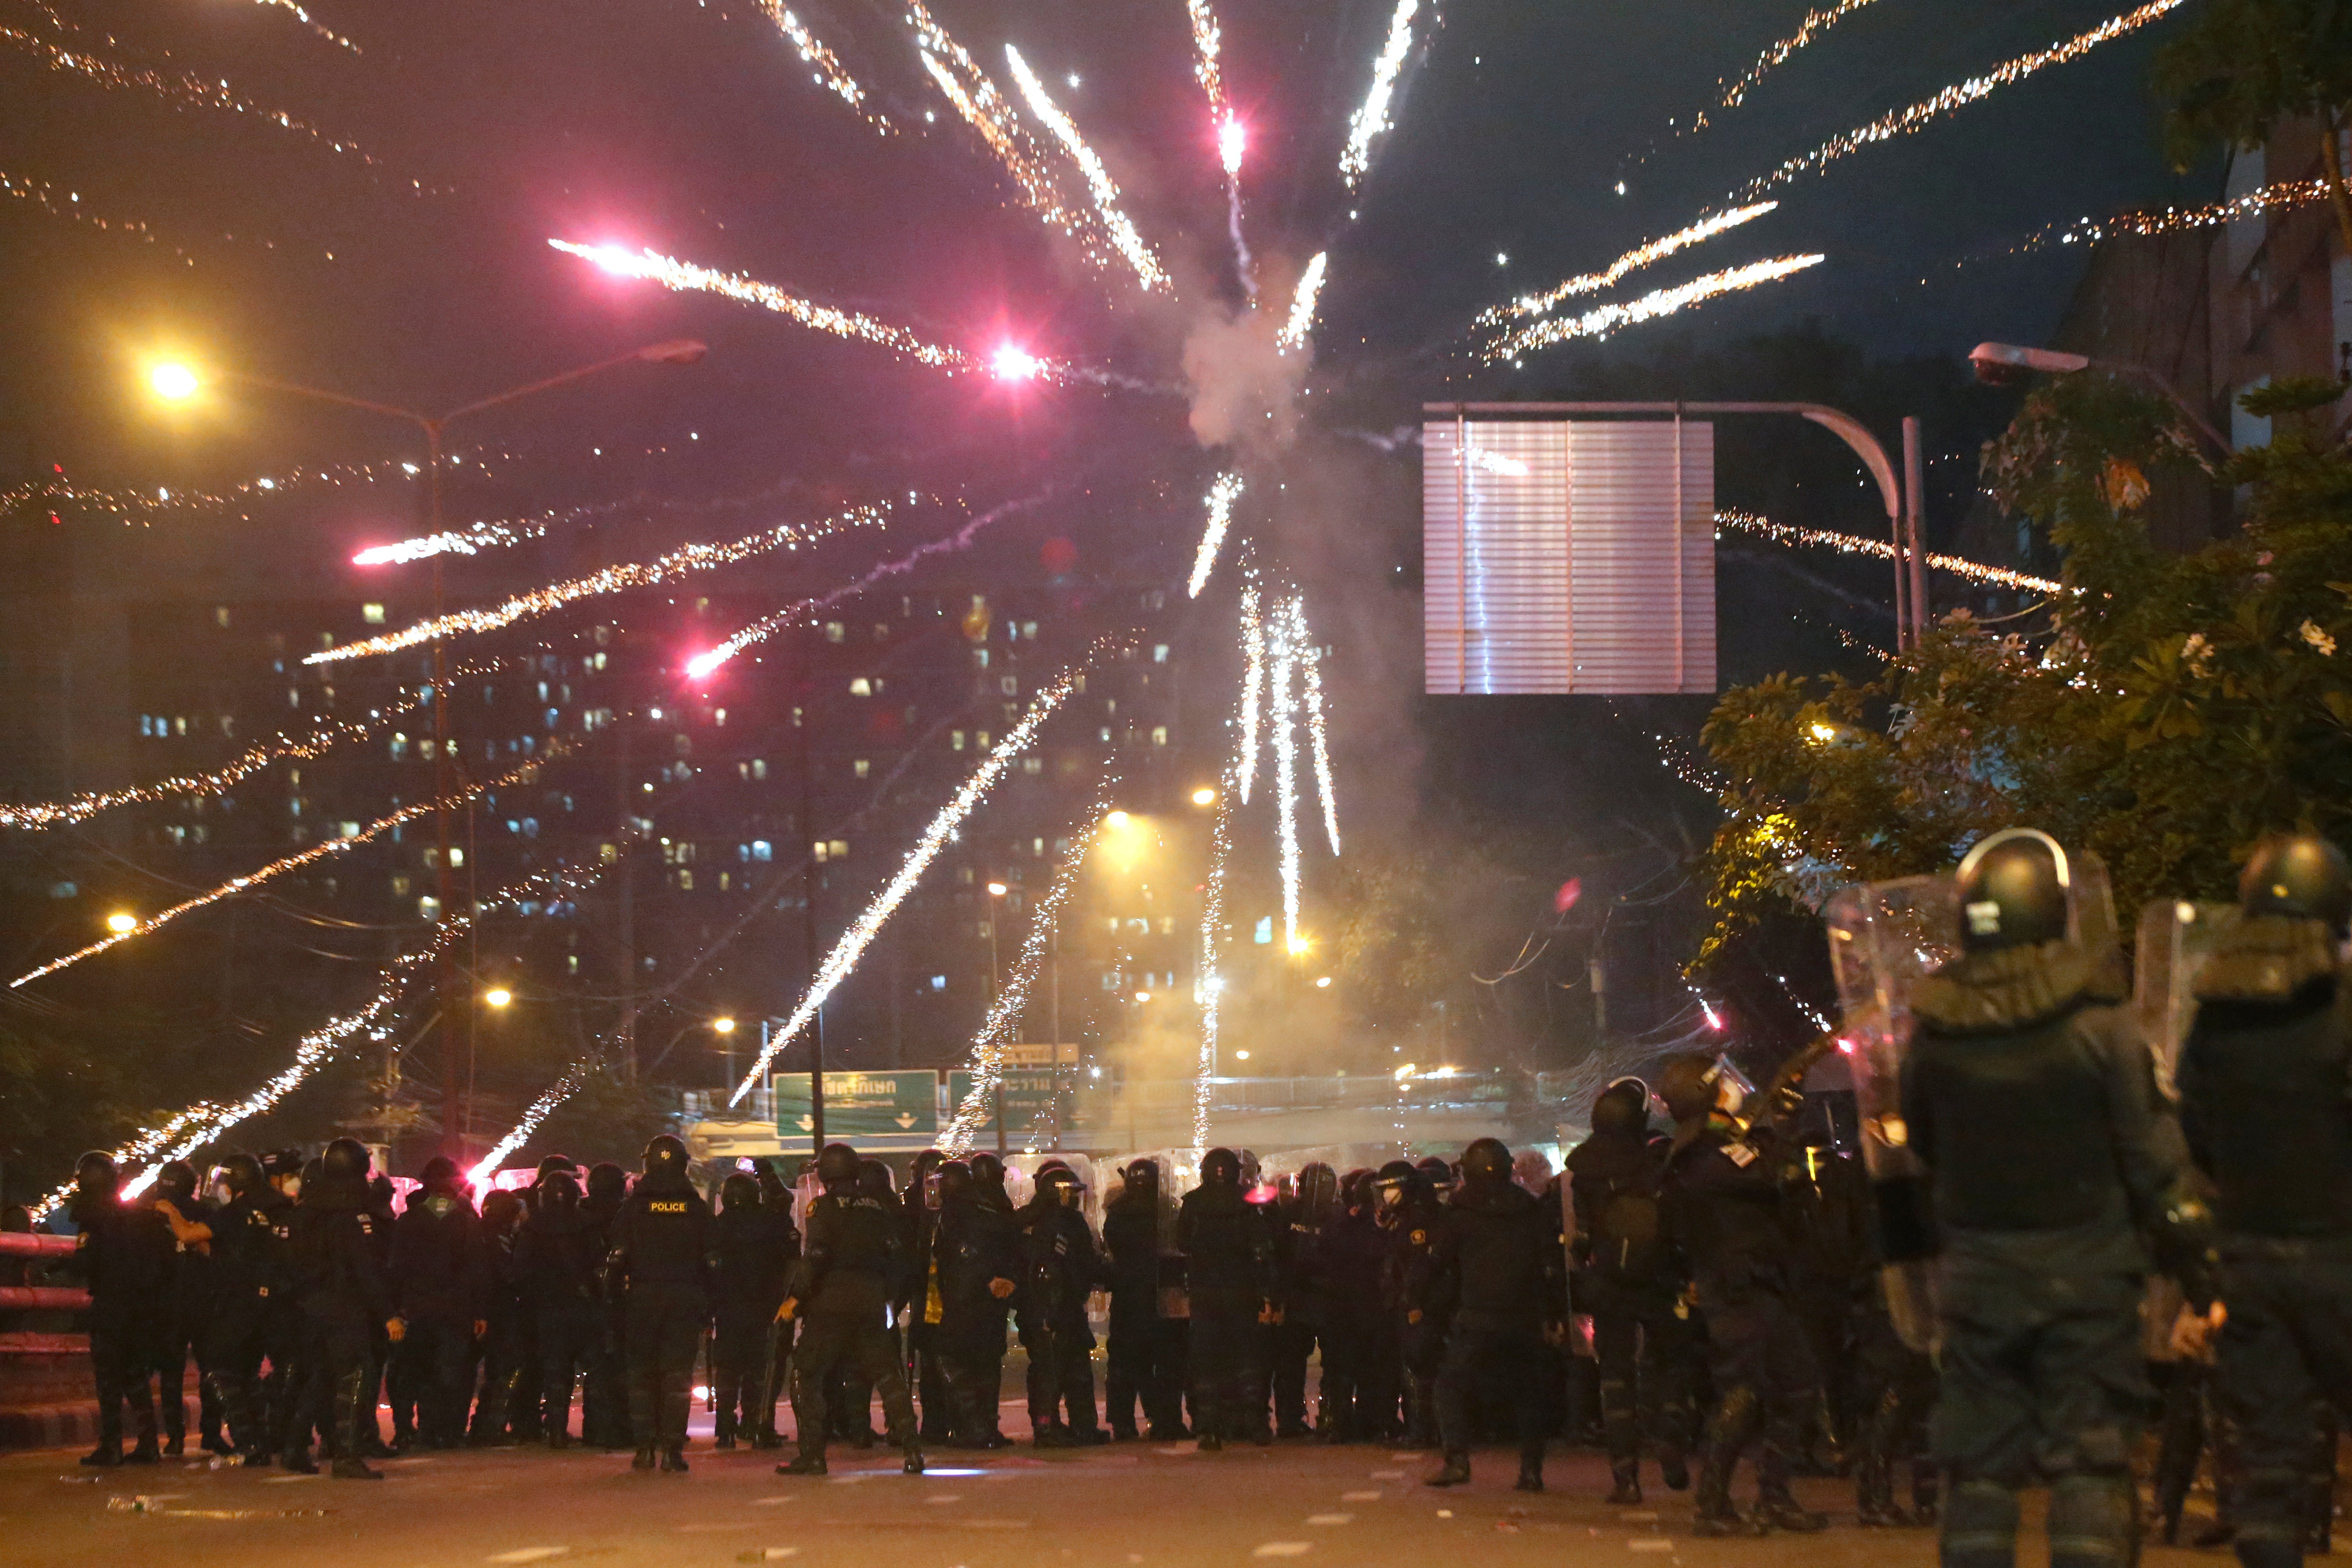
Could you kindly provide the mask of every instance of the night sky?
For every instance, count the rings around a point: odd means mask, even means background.
[[[481,421],[460,437],[502,454],[497,480],[452,496],[455,521],[593,503],[684,503],[651,525],[667,542],[744,531],[694,521],[698,503],[773,492],[789,512],[915,486],[984,504],[1060,486],[1036,530],[1070,536],[1091,568],[1181,574],[1219,456],[1193,440],[1179,366],[1187,332],[1239,303],[1219,174],[1181,0],[940,0],[936,15],[1002,83],[1005,43],[1018,44],[1121,182],[1131,215],[1178,278],[1183,304],[1142,304],[1129,275],[1092,269],[1044,229],[919,69],[898,6],[878,0],[795,6],[902,131],[887,138],[845,109],[748,0],[304,0],[360,52],[326,42],[283,6],[244,0],[164,0],[137,7],[0,0],[0,21],[38,47],[0,39],[0,174],[49,187],[63,216],[0,192],[0,485],[63,470],[95,487],[202,489],[308,465],[410,456],[401,426],[250,392],[166,417],[140,391],[140,365],[161,352],[433,411],[661,338],[703,338],[711,354],[691,369],[635,367]],[[2207,200],[2219,177],[2167,169],[2145,77],[2170,19],[1778,191],[1780,212],[1627,279],[1627,295],[1769,255],[1822,250],[1828,263],[1792,280],[1498,372],[1468,358],[1472,316],[1688,223],[1783,156],[2109,16],[2116,0],[1878,0],[1788,63],[1702,136],[1671,133],[1804,15],[1802,0],[1461,1],[1435,8],[1360,198],[1340,185],[1336,158],[1393,9],[1387,0],[1225,0],[1224,80],[1254,138],[1244,178],[1249,237],[1277,310],[1303,258],[1328,247],[1331,264],[1298,445],[1260,465],[1290,487],[1242,521],[1308,586],[1338,657],[1342,790],[1361,819],[1408,825],[1447,799],[1538,827],[1570,823],[1595,857],[1642,849],[1622,884],[1645,886],[1705,837],[1704,796],[1665,800],[1648,730],[1694,728],[1705,703],[1493,705],[1472,715],[1419,700],[1417,462],[1367,440],[1417,425],[1423,400],[1622,382],[1701,396],[1780,362],[1725,348],[1752,335],[1811,331],[1851,363],[1929,361],[1908,387],[1956,383],[1958,357],[1981,338],[2042,342],[2057,321],[2077,271],[2072,253],[2004,254],[2042,225],[2183,195]],[[613,279],[546,247],[549,237],[648,246],[983,351],[1001,342],[1108,368],[1155,390],[1012,386],[934,372],[735,302]],[[1824,592],[1793,605],[1780,564],[1726,591],[1727,679],[1835,661],[1839,632],[1884,638],[1879,574],[1803,561]],[[413,494],[361,487],[310,495],[258,521],[334,583],[352,547],[410,532]],[[1752,472],[1723,471],[1723,491],[1786,500],[1788,521],[1867,521],[1833,443],[1787,459],[1751,440]],[[51,42],[208,82],[320,128],[319,137],[44,68]],[[251,546],[233,521],[162,515],[149,531],[96,518],[131,559]],[[1937,538],[1956,528],[1985,410],[1945,387]],[[483,564],[457,591],[501,589],[522,558]],[[1812,395],[1798,370],[1748,396]],[[1220,610],[1200,653],[1232,633]]]

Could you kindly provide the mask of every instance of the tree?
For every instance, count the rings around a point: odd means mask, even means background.
[[[2281,121],[2310,117],[2320,124],[2322,157],[2344,254],[2352,256],[2352,187],[2347,187],[2339,137],[2352,115],[2352,0],[2209,0],[2191,28],[2158,53],[2155,76],[2158,94],[2168,100],[2168,136],[2176,161],[2184,168],[2200,153],[2217,143],[2246,151],[2263,146]]]
[[[2238,454],[2214,476],[2247,495],[2244,531],[2183,557],[2152,546],[2140,517],[2151,468],[2200,461],[2171,407],[2125,383],[2085,373],[2043,384],[1986,455],[1985,482],[2004,507],[2028,515],[2063,552],[2064,591],[2021,631],[1951,616],[1919,647],[1864,681],[1781,675],[1725,694],[1704,732],[1709,752],[1729,777],[1706,868],[1717,924],[1698,963],[1770,911],[1815,908],[1835,884],[1940,870],[1980,834],[2015,824],[2038,826],[2105,860],[2125,917],[2149,897],[2228,897],[2243,854],[2265,832],[2305,826],[2352,842],[2352,455],[2313,431],[2306,417],[2346,390],[2330,380],[2280,382],[2243,398],[2249,412],[2276,419],[2273,443]]]

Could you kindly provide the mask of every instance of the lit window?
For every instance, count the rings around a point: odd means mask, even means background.
[[[395,875],[391,879],[392,895],[395,898],[405,898],[411,890],[411,882],[409,878],[404,875]]]
[[[723,707],[714,710],[713,720],[715,726],[723,727],[727,718],[727,711]]]
[[[845,631],[845,624],[836,621],[826,623],[824,626],[824,637],[829,642],[838,644],[844,641]]]
[[[675,757],[683,758],[690,757],[692,753],[692,743],[689,736],[681,733],[673,735],[673,750]]]
[[[1167,664],[1170,651],[1169,645],[1154,645],[1152,661],[1156,664]]]
[[[754,760],[751,764],[751,775],[754,780],[764,781],[767,776],[767,765],[764,760]]]
[[[676,873],[677,884],[680,890],[694,890],[694,875],[690,868],[679,868]]]
[[[772,843],[767,840],[753,840],[750,847],[751,859],[761,862],[769,862],[772,860]]]
[[[223,628],[228,627],[231,623],[231,611],[226,605],[216,606],[214,613],[216,626]]]
[[[865,779],[870,776],[870,760],[860,758],[852,762],[854,776],[859,779]]]
[[[338,825],[340,837],[347,839],[357,837],[361,831],[361,824],[356,821],[344,821]]]
[[[1032,857],[1042,858],[1045,853],[1045,839],[1041,837],[1032,839]]]
[[[1025,638],[1034,640],[1037,635],[1037,623],[1034,620],[1022,622],[1022,636]]]
[[[1254,931],[1254,942],[1257,944],[1271,944],[1274,939],[1273,932],[1273,919],[1271,915],[1262,917],[1257,921]]]
[[[604,843],[599,845],[599,856],[600,863],[608,866],[615,864],[620,858],[620,847],[613,843]]]
[[[876,640],[887,640],[890,630],[888,624],[885,622],[875,623],[874,633]]]
[[[440,900],[435,897],[428,895],[419,898],[417,905],[418,920],[429,922],[437,921],[440,917],[441,910]]]
[[[935,992],[944,991],[947,982],[947,977],[942,974],[936,974],[930,977],[930,988]]]
[[[999,686],[1002,693],[1008,696],[1016,695],[1018,690],[1018,677],[1008,675],[1000,679]]]
[[[404,733],[395,733],[392,738],[390,743],[390,758],[396,762],[405,760],[410,742]]]
[[[965,749],[967,737],[965,731],[956,730],[950,732],[951,750],[961,752]],[[142,732],[144,732],[144,724],[142,720]]]
[[[835,838],[828,842],[828,858],[833,860],[845,859],[849,852],[849,845],[847,841]]]
[[[992,922],[984,921],[975,923],[975,936],[982,939],[987,939],[992,933]]]
[[[868,678],[861,676],[851,679],[849,686],[850,694],[856,697],[867,697],[873,695],[873,684]]]
[[[376,602],[362,605],[362,618],[364,623],[370,625],[381,625],[385,623],[385,606]]]
[[[1043,773],[1043,760],[1036,757],[1031,756],[1022,759],[1022,765],[1024,774],[1034,776]]]
[[[972,651],[975,667],[983,669],[988,668],[990,660],[990,650],[983,648],[978,648]]]
[[[1151,742],[1155,747],[1165,747],[1168,742],[1168,731],[1166,726],[1155,726],[1151,731]]]
[[[463,847],[452,846],[449,852],[449,862],[452,868],[462,868],[466,862],[466,853]]]
[[[731,885],[730,873],[722,871],[719,876],[719,890],[725,891],[730,889]]]
[[[982,731],[976,732],[976,744],[979,749],[985,750],[991,746],[991,737],[990,732]]]

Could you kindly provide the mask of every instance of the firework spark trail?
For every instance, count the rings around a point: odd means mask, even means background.
[[[1385,46],[1375,62],[1371,83],[1366,98],[1351,121],[1349,138],[1340,158],[1339,169],[1349,192],[1357,190],[1369,172],[1371,144],[1391,128],[1390,117],[1396,84],[1412,46],[1412,25],[1420,7],[1420,0],[1399,0]]]
[[[1300,910],[1301,857],[1297,824],[1296,693],[1294,686],[1299,652],[1296,636],[1295,598],[1278,608],[1269,636],[1272,646],[1270,720],[1275,756],[1284,921],[1285,952],[1295,955],[1301,951],[1297,928]]]
[[[1571,339],[1605,336],[1612,331],[1668,315],[1697,303],[1780,279],[1819,264],[1827,258],[1820,254],[1780,258],[1713,273],[1675,287],[1661,289],[1630,301],[1605,304],[1575,318],[1541,321],[1495,340],[1481,352],[1488,363],[1496,363]]]
[[[232,486],[226,493],[159,489],[155,492],[107,490],[86,487],[58,476],[0,490],[0,513],[29,501],[100,512],[151,526],[154,517],[171,513],[226,510],[267,497],[281,496],[315,484],[339,489],[346,483],[373,485],[397,473],[404,479],[414,479],[422,471],[414,460],[387,459],[367,464],[343,464],[261,477]],[[453,469],[467,466],[486,478],[492,472],[477,449],[474,454],[449,454],[446,458]]]
[[[1189,597],[1197,598],[1207,583],[1230,525],[1234,507],[1244,486],[1239,474],[1227,474],[1218,477],[1207,497],[1208,520],[1188,585]]]
[[[778,0],[757,0],[761,9],[794,46],[801,59],[815,68],[814,79],[837,95],[851,110],[886,136],[897,130],[886,115],[867,106],[866,94],[834,52],[814,37],[804,22]]]
[[[1294,352],[1306,346],[1311,331],[1328,263],[1328,252],[1318,252],[1309,262],[1298,280],[1288,316],[1277,335],[1277,347],[1285,352]]]
[[[1087,144],[1068,115],[1062,110],[1014,47],[1006,45],[1008,65],[1032,110],[1060,142],[1085,177],[1100,221],[1114,249],[1129,264],[1146,291],[1172,290],[1172,281],[1161,263],[1119,205],[1120,190],[1094,150]]]
[[[109,809],[130,804],[151,804],[175,797],[215,795],[277,761],[310,760],[346,742],[362,740],[378,733],[402,715],[420,707],[425,700],[408,694],[395,706],[362,721],[326,720],[306,736],[278,735],[255,745],[221,768],[201,774],[178,775],[150,784],[89,793],[55,801],[16,804],[0,803],[0,828],[49,828],[79,823]]]
[[[328,839],[214,888],[8,982],[8,989],[16,989],[129,941],[149,933],[187,913],[260,886],[286,873],[346,851],[441,807],[441,800],[427,800],[405,805],[365,826],[358,834]],[[468,786],[449,798],[451,805],[469,800],[483,793],[530,778],[545,763],[564,754],[564,747],[552,742],[541,755],[497,778]]]
[[[336,153],[353,155],[371,166],[381,163],[350,141],[337,139],[318,127],[281,110],[270,110],[236,95],[223,79],[207,80],[184,72],[165,73],[121,64],[85,51],[64,47],[17,26],[0,26],[0,42],[31,55],[48,69],[76,75],[110,90],[145,90],[184,108],[206,108],[253,117],[314,140]],[[44,5],[36,5],[59,31],[74,30],[55,11]]]
[[[2049,68],[2072,62],[2104,44],[2137,31],[2179,8],[2187,0],[2152,0],[2111,18],[2097,26],[2042,50],[2012,58],[1990,71],[1950,86],[1932,97],[1835,136],[1813,150],[1786,161],[1772,171],[1751,181],[1733,200],[1748,201],[1805,173],[1816,171],[1867,145],[1915,133],[1934,121]]]
[[[1336,795],[1325,719],[1324,697],[1320,672],[1321,648],[1309,645],[1305,660],[1306,706],[1318,792],[1328,841],[1335,857],[1342,852],[1336,808]],[[1302,603],[1300,636],[1305,637]]]
[[[1048,491],[1006,502],[965,522],[954,534],[920,545],[905,556],[876,566],[853,582],[810,599],[803,600],[744,626],[719,645],[689,660],[687,668],[691,679],[702,679],[744,650],[805,616],[861,594],[886,577],[905,574],[931,555],[966,549],[981,530],[1003,518],[1042,503],[1053,491]]]
[[[1208,0],[1186,0],[1195,52],[1194,68],[1196,77],[1209,100],[1213,122],[1222,127],[1229,118],[1220,69],[1221,29]]]
[[[2323,178],[2276,182],[2227,201],[2186,208],[2172,207],[2139,209],[2108,216],[2089,216],[2047,226],[2011,248],[2011,255],[2037,249],[2048,244],[2096,243],[2117,235],[2146,237],[2222,225],[2327,200],[2331,195],[2329,182]]]
[[[868,945],[960,826],[1008,769],[1013,758],[1027,749],[1047,719],[1073,691],[1083,666],[1067,670],[1036,692],[1019,724],[1005,735],[933,820],[906,857],[898,873],[840,938],[806,993],[782,1027],[772,1033],[752,1067],[728,1101],[737,1105],[751,1090],[776,1054],[808,1025],[835,989],[847,977]]]
[[[1602,271],[1573,277],[1541,293],[1524,296],[1507,305],[1489,308],[1475,320],[1480,327],[1498,328],[1513,318],[1543,316],[1567,299],[1608,289],[1630,273],[1777,210],[1778,202],[1764,202],[1706,217],[1674,234],[1645,243],[1624,254]]]
[[[1827,9],[1810,11],[1796,32],[1764,49],[1749,70],[1725,89],[1715,107],[1722,109],[1738,108],[1759,80],[1849,16],[1873,4],[1874,0],[1842,0]],[[1694,132],[1704,129],[1709,122],[1708,114],[1702,112],[1692,126]]]
[[[972,1040],[971,1059],[973,1085],[957,1109],[940,1143],[951,1159],[964,1156],[990,1113],[996,1087],[1001,1080],[1006,1047],[1016,1042],[1030,991],[1045,964],[1062,912],[1076,890],[1077,878],[1118,780],[1107,770],[1089,811],[1069,837],[1069,847],[1045,897],[1034,906],[1031,922],[1013,966]]]
[[[546,522],[514,523],[479,521],[464,529],[415,537],[359,551],[351,559],[356,566],[404,564],[442,554],[474,555],[487,550],[509,548],[544,537],[549,528]]]
[[[103,231],[131,236],[154,245],[162,245],[194,266],[194,258],[185,247],[164,240],[143,220],[109,219],[82,205],[79,192],[67,192],[60,197],[57,187],[46,181],[0,171],[0,196],[27,202],[51,216]],[[5,504],[5,495],[0,493],[0,504]]]
[[[1827,547],[1847,553],[1866,554],[1891,560],[1895,553],[1892,542],[1777,522],[1758,515],[1737,511],[1718,511],[1714,519],[1717,528],[1728,528],[1786,544]],[[2066,593],[2065,585],[2057,580],[1947,554],[1931,553],[1926,558],[1928,565],[1983,584],[2052,595]]]
[[[1217,138],[1220,163],[1225,175],[1230,237],[1234,248],[1238,273],[1249,297],[1254,300],[1258,293],[1254,260],[1244,237],[1239,175],[1247,148],[1247,129],[1228,106],[1220,69],[1221,28],[1208,0],[1186,0],[1194,48],[1194,72],[1208,101],[1212,127]]]
[[[1233,777],[1228,777],[1229,789],[1221,795],[1213,831],[1210,864],[1202,907],[1201,952],[1198,968],[1202,1030],[1196,1068],[1193,1145],[1197,1150],[1207,1146],[1218,1046],[1223,984],[1218,948],[1223,922],[1226,874],[1231,845],[1230,817]]]
[[[473,917],[460,912],[442,921],[424,945],[394,959],[378,973],[378,988],[371,1000],[355,1012],[332,1020],[298,1040],[293,1061],[244,1100],[226,1104],[205,1101],[190,1107],[121,1145],[110,1154],[119,1167],[153,1163],[125,1187],[133,1195],[152,1182],[156,1165],[187,1156],[236,1125],[267,1110],[339,1055],[349,1041],[364,1031],[371,1044],[383,1044],[394,1037],[386,1020],[419,975],[431,975],[433,961],[470,930]],[[539,872],[486,900],[485,906],[511,906],[527,897],[561,888],[572,873],[557,869]],[[62,1202],[73,1189],[69,1182],[50,1193],[33,1211],[37,1220]],[[604,871],[602,866],[593,868],[574,885],[580,889],[593,884]]]
[[[289,13],[318,37],[356,54],[362,52],[353,41],[333,31],[317,21],[299,5],[293,0],[257,0],[257,4],[282,9]]]
[[[560,1078],[528,1108],[515,1127],[501,1138],[481,1160],[467,1172],[466,1184],[478,1191],[495,1175],[501,1162],[527,1141],[551,1113],[577,1092],[596,1064],[592,1055],[572,1062]]]
[[[1234,766],[1235,781],[1241,803],[1248,804],[1255,774],[1261,720],[1261,693],[1266,683],[1266,637],[1258,587],[1255,581],[1245,582],[1240,608],[1245,663],[1241,705],[1241,739]]]
[[[394,652],[446,637],[485,633],[550,613],[581,599],[655,584],[684,574],[719,568],[782,549],[795,552],[802,543],[814,543],[850,530],[884,527],[892,507],[887,501],[857,507],[818,522],[803,525],[780,525],[724,544],[689,543],[650,563],[629,563],[518,595],[490,608],[456,612],[413,625],[400,631],[307,655],[305,664],[320,665]]]
[[[1045,164],[1042,150],[1008,100],[969,53],[939,24],[920,0],[908,0],[908,19],[914,29],[924,69],[960,114],[994,154],[1044,222],[1076,237],[1090,263],[1108,267],[1112,248],[1108,237],[1088,211],[1071,205]]]
[[[551,247],[587,260],[611,274],[653,281],[671,289],[711,292],[793,317],[804,325],[845,338],[876,343],[929,366],[952,372],[981,370],[982,361],[966,352],[929,342],[907,330],[857,312],[845,311],[795,296],[766,283],[665,257],[648,248],[634,254],[614,245],[586,245],[550,238]]]

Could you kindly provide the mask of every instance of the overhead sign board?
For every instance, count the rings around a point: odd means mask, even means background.
[[[879,1072],[826,1072],[824,1076],[825,1136],[881,1150],[901,1140],[912,1140],[911,1146],[919,1149],[934,1140],[939,1131],[938,1073],[929,1069]],[[812,1135],[815,1124],[809,1074],[776,1073],[771,1078],[779,1138],[789,1141]]]

